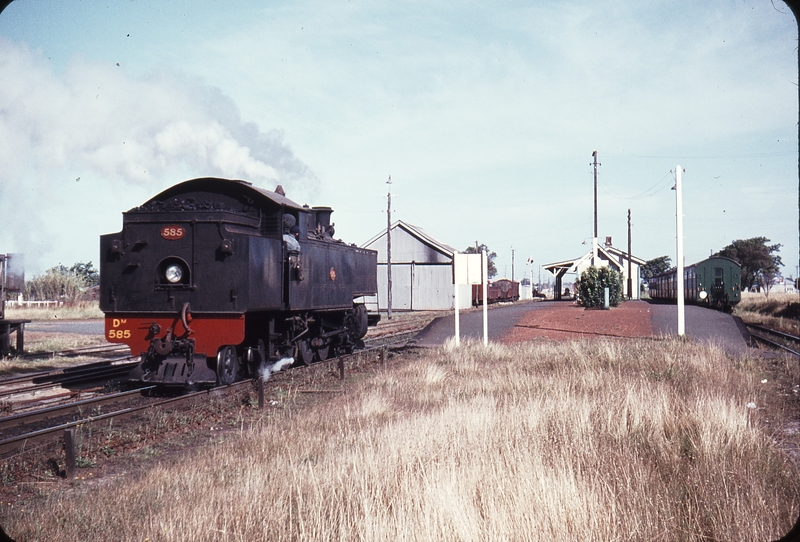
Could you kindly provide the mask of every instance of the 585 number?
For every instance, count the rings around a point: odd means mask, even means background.
[[[175,240],[183,238],[186,232],[185,228],[181,226],[175,225],[169,225],[163,227],[160,232],[162,237],[168,240]]]
[[[126,339],[131,337],[131,331],[128,329],[111,329],[108,333],[108,339]]]

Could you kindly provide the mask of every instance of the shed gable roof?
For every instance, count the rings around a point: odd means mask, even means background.
[[[418,240],[444,255],[452,259],[458,251],[452,247],[435,239],[421,228],[400,220],[398,220],[391,226],[391,230],[401,229]],[[386,231],[384,230],[372,238],[362,245],[362,248],[368,248],[382,238],[386,236]]]

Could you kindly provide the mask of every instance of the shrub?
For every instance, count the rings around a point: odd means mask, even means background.
[[[609,305],[616,308],[623,300],[623,281],[620,273],[608,267],[591,267],[582,273],[579,281],[578,290],[581,303],[586,307],[603,307],[605,304],[605,298],[604,291],[607,286],[609,289]]]

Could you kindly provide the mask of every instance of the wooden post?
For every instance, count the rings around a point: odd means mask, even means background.
[[[22,355],[24,350],[24,331],[25,323],[23,322],[19,324],[16,335],[16,341],[17,355]]]
[[[75,479],[76,469],[75,431],[74,428],[69,428],[64,431],[64,444],[66,468],[66,478],[70,480]]]
[[[259,409],[263,409],[265,405],[265,385],[264,378],[259,377],[258,382],[258,401]]]
[[[340,357],[338,361],[338,365],[340,378],[342,380],[344,380],[345,376],[344,359],[345,358]]]

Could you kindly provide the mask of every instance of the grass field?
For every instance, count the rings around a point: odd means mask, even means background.
[[[7,307],[6,312],[6,318],[11,319],[25,319],[34,321],[60,319],[64,320],[85,319],[98,319],[104,317],[97,302],[80,302],[57,307],[43,308],[27,308]]]
[[[746,323],[757,323],[796,335],[800,335],[800,294],[773,293],[768,296],[762,293],[743,292],[741,301],[734,309],[734,315],[741,317]]]
[[[0,521],[13,538],[26,541],[122,540],[139,541],[340,540],[345,541],[544,540],[774,540],[790,529],[800,510],[800,472],[768,425],[781,416],[797,416],[796,402],[774,409],[773,377],[762,360],[752,357],[731,358],[719,349],[677,340],[529,342],[511,347],[469,345],[425,352],[348,382],[345,394],[290,394],[277,398],[270,410],[231,413],[231,428],[212,445],[163,456],[155,453],[143,471],[101,481],[58,484],[37,498],[1,508]],[[786,363],[784,376],[798,381],[797,366]]]

